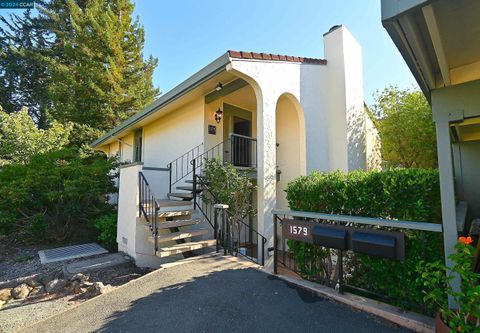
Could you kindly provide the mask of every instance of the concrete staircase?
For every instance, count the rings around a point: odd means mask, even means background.
[[[204,218],[192,218],[196,215],[201,215],[194,209],[192,201],[194,196],[193,180],[186,180],[183,184],[175,187],[180,192],[168,193],[168,199],[158,200],[160,207],[158,214],[158,232],[157,239],[158,249],[155,256],[162,258],[178,255],[183,255],[183,257],[191,257],[196,255],[214,249],[210,247],[216,246],[216,240],[212,238],[213,230]],[[146,228],[150,229],[148,240],[151,244],[155,244],[155,240],[153,230],[145,218],[141,218]],[[198,194],[202,191],[200,187],[197,187],[196,192]]]

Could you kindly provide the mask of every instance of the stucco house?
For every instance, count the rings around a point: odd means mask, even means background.
[[[117,239],[119,250],[131,255],[140,266],[155,266],[164,261],[215,245],[210,224],[212,219],[200,209],[197,184],[191,175],[201,173],[202,161],[208,158],[219,158],[249,172],[258,188],[252,200],[258,211],[256,218],[248,222],[251,228],[265,237],[265,245],[255,236],[248,241],[257,246],[256,256],[260,255],[259,247],[267,260],[269,256],[267,249],[273,245],[273,226],[271,210],[275,207],[288,208],[284,188],[290,180],[315,170],[325,171],[367,169],[367,161],[379,161],[372,154],[379,153],[368,148],[375,140],[367,139],[367,133],[373,133],[372,126],[367,120],[364,108],[361,46],[344,26],[335,26],[324,35],[324,59],[317,59],[261,53],[228,51],[135,115],[94,142],[92,146],[129,163],[120,167],[118,207],[118,232]],[[158,219],[158,231],[151,229],[152,215]]]

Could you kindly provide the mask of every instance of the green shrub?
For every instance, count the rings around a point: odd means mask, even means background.
[[[246,172],[242,172],[229,163],[223,164],[219,160],[213,159],[205,161],[203,173],[204,180],[208,187],[208,191],[202,192],[202,199],[209,204],[215,204],[219,203],[229,205],[228,211],[230,215],[241,220],[248,216],[254,216],[256,212],[251,202],[251,198],[252,192],[255,188],[248,176]]]
[[[340,172],[327,173],[315,172],[308,176],[301,177],[288,184],[286,191],[290,207],[295,210],[370,217],[437,223],[441,223],[440,193],[438,171],[422,169],[394,169],[385,171],[355,171],[347,174]],[[395,304],[429,313],[434,311],[423,303],[422,284],[417,268],[420,261],[435,262],[444,260],[441,233],[407,230],[381,227],[385,230],[401,230],[406,235],[406,262],[395,261],[358,254],[348,253],[345,259],[346,283],[385,296]],[[306,279],[316,280],[328,277],[329,256],[329,250],[309,244],[289,241],[289,248],[296,260],[298,268]]]
[[[117,234],[117,213],[110,213],[95,219],[93,225],[99,232],[98,240],[110,250],[115,250],[117,246],[116,236]]]
[[[88,221],[112,211],[112,207],[106,202],[107,195],[116,191],[113,180],[115,175],[110,172],[116,167],[116,162],[112,159],[107,159],[104,155],[96,153],[81,156],[77,150],[61,150],[32,157],[28,163],[6,165],[0,169],[0,231],[19,232],[35,241],[48,240],[62,241],[68,239],[76,228],[84,226],[89,227]]]

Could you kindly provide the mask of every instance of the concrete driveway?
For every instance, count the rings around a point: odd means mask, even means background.
[[[24,329],[20,332],[209,332],[366,332],[370,333],[383,332],[411,332],[378,318],[321,297],[309,291],[296,287],[270,275],[217,255],[211,255],[185,261],[177,265],[158,270],[128,283],[109,293],[83,303],[74,308]]]

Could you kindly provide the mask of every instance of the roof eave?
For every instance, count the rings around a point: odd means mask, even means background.
[[[419,50],[413,50],[412,47],[408,42],[399,23],[399,19],[429,4],[435,0],[382,0],[382,24],[387,31],[406,63],[425,96],[430,102],[431,94],[431,88],[429,86],[421,68],[416,60],[415,55]]]
[[[122,123],[105,134],[90,145],[93,148],[97,148],[110,139],[113,138],[120,133],[132,127],[139,122],[155,112],[159,109],[178,99],[214,76],[226,70],[226,66],[230,63],[230,58],[227,52],[200,70],[178,85],[166,93],[162,95],[152,103],[139,112],[129,118]]]

